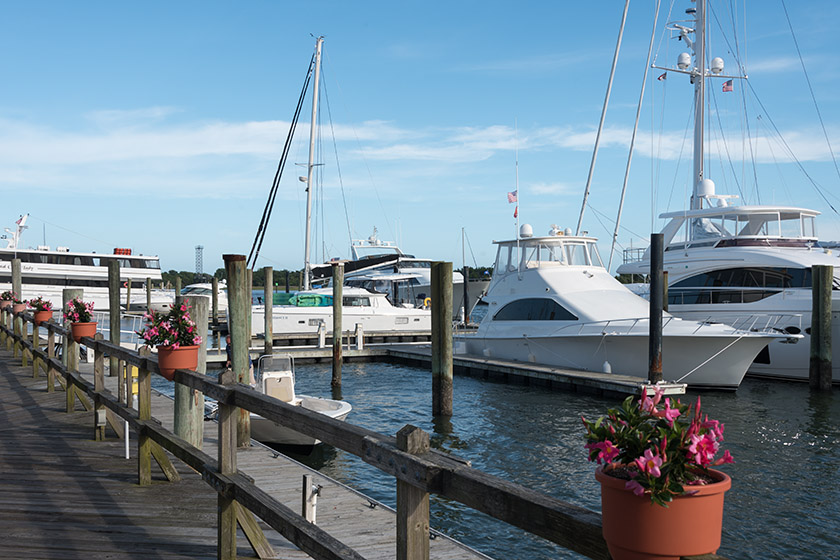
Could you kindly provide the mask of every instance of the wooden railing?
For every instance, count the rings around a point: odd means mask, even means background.
[[[245,507],[299,548],[316,559],[360,559],[360,555],[255,486],[250,478],[236,469],[236,408],[245,409],[350,453],[397,479],[397,558],[409,560],[428,558],[429,494],[436,494],[451,499],[592,559],[606,560],[610,558],[601,530],[601,515],[594,511],[556,499],[470,467],[467,463],[430,448],[428,434],[413,426],[405,426],[394,438],[267,397],[242,384],[233,384],[232,375],[223,375],[218,383],[194,371],[176,370],[174,380],[219,402],[219,436],[218,459],[214,459],[151,419],[151,373],[158,373],[157,360],[147,352],[132,352],[100,338],[83,338],[84,345],[95,352],[93,385],[81,377],[72,359],[78,350],[67,329],[52,322],[40,325],[47,331],[47,351],[41,350],[37,327],[31,336],[26,336],[25,322],[31,322],[31,316],[21,312],[13,316],[5,310],[0,317],[0,342],[15,347],[15,357],[20,353],[25,367],[31,358],[35,377],[41,369],[48,373],[48,391],[52,389],[56,372],[63,378],[67,392],[68,411],[74,410],[76,395],[85,404],[84,394],[93,400],[84,407],[94,412],[94,438],[102,439],[106,422],[117,425],[111,414],[127,422],[138,435],[138,482],[145,485],[151,482],[151,460],[153,456],[170,480],[177,479],[177,473],[169,464],[164,449],[197,471],[219,495],[219,558],[235,558],[236,523],[254,519],[241,508]],[[114,357],[139,369],[138,411],[131,409],[104,387],[104,356]],[[254,531],[245,533],[254,549],[260,555],[260,534],[255,522],[250,524]],[[64,337],[64,363],[55,358],[55,336]],[[726,560],[716,555],[706,555],[693,560]]]

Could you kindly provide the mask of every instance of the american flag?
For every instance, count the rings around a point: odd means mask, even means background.
[[[518,190],[514,190],[516,191],[508,192],[507,195],[507,199],[509,203],[513,203],[517,202],[518,198]]]
[[[722,92],[733,92],[733,80],[729,80],[723,83]]]
[[[657,78],[658,81],[662,81],[666,80],[667,76],[667,72],[666,72],[662,74]]]

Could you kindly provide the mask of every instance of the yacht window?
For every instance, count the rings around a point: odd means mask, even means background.
[[[727,288],[774,288],[778,289],[791,288],[806,288],[811,287],[811,269],[801,268],[767,267],[765,268],[737,268],[716,270],[696,275],[676,283],[670,287],[675,289],[684,288],[710,287]]]
[[[568,243],[566,247],[568,255],[568,263],[573,266],[584,266],[588,265],[586,248],[584,244],[580,243]]]
[[[579,318],[550,298],[526,298],[509,303],[503,307],[494,315],[493,320],[498,321],[546,321],[550,320],[575,321]]]
[[[780,223],[781,233],[781,237],[792,238],[798,238],[802,236],[802,223],[798,216],[794,219],[782,219]]]
[[[564,263],[564,253],[562,245],[557,245],[553,244],[543,246],[541,252],[543,259],[551,262]]]
[[[535,268],[539,266],[540,256],[540,249],[539,245],[533,245],[529,246],[525,246],[521,248],[522,256],[522,268]]]
[[[370,298],[362,296],[347,296],[342,298],[343,306],[348,307],[370,307]]]
[[[597,247],[595,243],[588,244],[590,261],[591,265],[596,266],[603,267],[603,263],[600,257]]]
[[[817,238],[815,220],[813,216],[802,216],[802,229],[804,237],[810,237]]]

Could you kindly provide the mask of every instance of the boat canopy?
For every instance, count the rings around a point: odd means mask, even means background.
[[[522,270],[554,266],[594,266],[603,268],[603,264],[597,249],[597,239],[591,237],[555,235],[542,237],[521,238],[517,240],[495,242],[498,246],[494,272],[494,276]]]

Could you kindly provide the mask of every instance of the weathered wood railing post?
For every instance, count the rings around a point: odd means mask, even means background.
[[[269,355],[273,355],[273,267],[265,267],[264,270],[265,279],[264,284],[264,354]]]
[[[23,301],[22,286],[22,268],[21,259],[17,258],[12,258],[11,264],[12,290],[19,300]]]
[[[152,441],[144,429],[141,428],[138,433],[138,484],[142,486],[151,484],[151,469]],[[149,420],[151,417],[151,373],[145,365],[139,368],[138,385],[138,420]],[[139,352],[140,356],[147,358],[151,355],[151,350],[145,346],[140,348]]]
[[[63,352],[62,363],[69,371],[74,372],[78,371],[79,355],[79,346],[72,337],[68,335],[64,337],[62,352]],[[83,290],[75,288],[64,288],[62,291],[62,309],[66,309],[69,302],[75,298],[79,298],[83,297]],[[75,407],[75,398],[76,390],[75,385],[71,383],[69,378],[67,378],[66,387],[66,410],[68,413],[73,411]],[[69,324],[64,326],[69,329]]]
[[[452,262],[433,262],[432,267],[431,301],[432,321],[432,357],[431,364],[433,381],[432,390],[433,416],[451,416],[453,412],[453,364],[452,341]]]
[[[104,352],[95,349],[94,368],[94,441],[105,441],[106,417],[106,409],[101,399],[101,394],[104,389]],[[102,333],[96,333],[94,337],[98,342],[104,339]]]
[[[469,323],[469,310],[470,312],[469,299],[468,287],[469,279],[469,267],[464,264],[462,273],[463,277],[463,306],[464,326],[466,327]]]
[[[220,475],[234,475],[237,470],[237,455],[238,439],[237,420],[239,415],[237,408],[220,401],[218,412],[218,463]],[[237,529],[235,501],[219,493],[218,498],[218,544],[217,559],[222,560],[236,560],[236,535]],[[220,376],[219,380],[222,385],[231,386],[236,382],[236,374],[230,370],[225,370]],[[228,272],[229,309],[233,318],[232,297],[235,290],[232,285],[230,272]],[[226,268],[228,263],[227,257],[234,257],[239,255],[224,255]],[[244,255],[242,262],[244,268]]]
[[[223,255],[227,278],[229,324],[228,328],[231,336],[232,352],[232,368],[239,383],[249,384],[249,371],[250,361],[246,325],[249,315],[250,302],[248,298],[249,289],[247,285],[246,264],[246,259],[244,255],[232,254]],[[250,445],[250,412],[243,409],[237,409],[237,446],[246,447]]]
[[[650,383],[654,384],[662,381],[662,344],[663,284],[663,234],[654,232],[651,236],[650,253],[650,304],[649,327],[649,368],[648,379]]]
[[[429,535],[430,517],[429,494],[422,489],[401,480],[397,478],[397,547],[396,556],[397,560],[429,560]],[[429,435],[421,429],[407,424],[397,433],[396,440],[397,446],[400,450],[414,455],[418,455],[428,452],[430,448],[430,442]]]
[[[125,282],[126,287],[125,308],[126,312],[130,311],[131,285],[131,279],[127,279]]]
[[[52,328],[48,329],[47,342],[47,355],[50,360],[47,366],[47,392],[54,392],[55,372],[51,360],[55,358],[55,333]]]
[[[175,433],[193,446],[201,449],[203,440],[204,408],[204,394],[180,383],[175,383],[174,424]],[[208,298],[200,296],[185,296],[183,301],[188,306],[190,315],[196,324],[196,331],[202,334],[202,342],[199,349],[198,364],[195,371],[202,374],[206,373],[208,317]]]
[[[810,388],[826,391],[830,391],[832,387],[832,349],[831,344],[832,330],[831,326],[832,312],[833,266],[815,265],[812,268],[812,313],[810,343],[809,384]]]
[[[33,322],[32,335],[32,354],[33,378],[38,378],[40,360],[35,352],[39,348],[40,344],[40,324]]]
[[[333,294],[333,334],[332,349],[333,353],[332,368],[332,376],[331,385],[334,387],[340,387],[342,383],[342,368],[343,364],[342,343],[342,319],[343,290],[344,272],[344,263],[333,263],[332,268]]]
[[[119,262],[115,259],[109,259],[108,264],[109,311],[109,340],[112,344],[119,345],[121,333],[120,332],[120,271]],[[114,376],[118,375],[119,365],[119,361],[117,357],[112,355],[109,360],[109,376]]]

